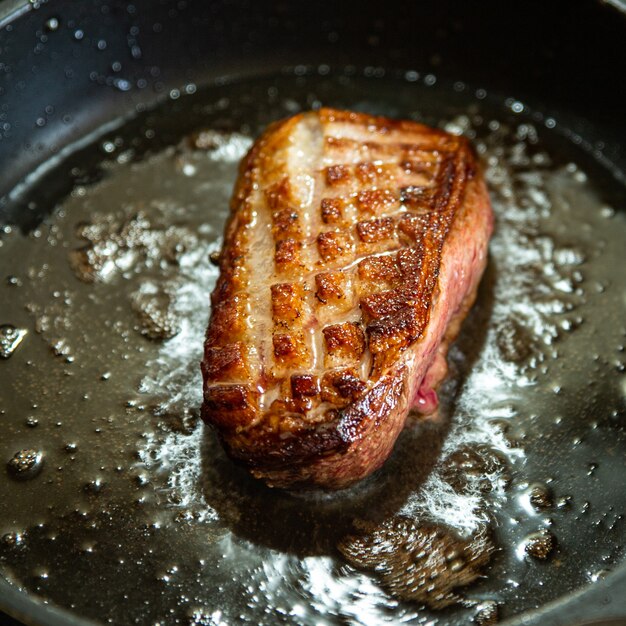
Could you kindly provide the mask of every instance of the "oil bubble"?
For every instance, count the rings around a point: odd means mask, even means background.
[[[553,504],[553,499],[551,491],[546,485],[540,484],[535,484],[530,487],[528,495],[529,502],[533,509],[537,512],[551,508]]]
[[[45,27],[47,31],[52,32],[57,31],[60,25],[60,22],[58,17],[53,16],[48,19],[45,23]]]
[[[594,583],[600,581],[604,580],[609,573],[610,573],[609,570],[603,569],[601,569],[594,572],[590,573],[589,574],[589,580]]]
[[[33,478],[39,474],[43,465],[43,455],[41,451],[30,449],[24,449],[19,451],[8,461],[7,465],[9,473],[15,478],[20,480],[24,480]]]
[[[106,486],[106,483],[99,478],[96,478],[86,483],[83,488],[87,494],[95,496],[100,495]]]
[[[498,604],[494,601],[486,601],[480,603],[476,608],[476,612],[473,619],[478,626],[494,626],[499,621],[499,611]]]
[[[556,546],[556,537],[549,531],[544,529],[537,532],[532,533],[525,538],[522,544],[524,553],[534,559],[541,560],[546,560],[553,552]]]
[[[33,577],[41,580],[45,580],[49,578],[49,573],[48,569],[42,566],[38,566],[34,568],[33,573]]]
[[[25,538],[24,534],[19,532],[14,531],[5,534],[0,538],[3,544],[9,547],[18,547],[24,544]]]
[[[27,329],[17,328],[10,324],[0,325],[0,358],[7,359],[11,356],[22,342],[27,333]]]

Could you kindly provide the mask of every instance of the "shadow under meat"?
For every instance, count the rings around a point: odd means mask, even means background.
[[[495,279],[495,267],[491,258],[477,296],[476,304],[469,315],[456,342],[457,349],[463,354],[463,358],[450,363],[451,377],[442,386],[439,416],[435,418],[410,417],[391,455],[380,470],[352,487],[336,492],[327,492],[320,490],[296,492],[267,487],[262,481],[252,478],[244,468],[235,464],[227,457],[213,432],[208,429],[202,451],[202,488],[205,499],[218,513],[221,519],[235,535],[259,545],[301,557],[337,554],[337,543],[354,529],[353,521],[357,519],[379,524],[395,515],[411,495],[417,494],[439,460],[442,448],[453,418],[458,390],[462,388],[465,377],[480,353],[484,342],[493,304],[493,290]]]

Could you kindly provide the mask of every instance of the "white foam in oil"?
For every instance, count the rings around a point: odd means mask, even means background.
[[[147,375],[142,378],[138,388],[141,393],[157,400],[159,413],[182,415],[199,408],[202,401],[202,380],[199,367],[203,352],[203,342],[210,311],[210,296],[220,270],[208,258],[221,249],[221,232],[206,224],[207,235],[212,235],[212,243],[186,251],[179,257],[179,271],[170,288],[174,314],[179,322],[180,332],[164,342],[157,356],[146,364]],[[149,432],[140,451],[140,460],[148,470],[154,469],[167,474],[167,485],[176,495],[176,505],[181,508],[196,507],[201,511],[197,519],[202,521],[215,518],[216,514],[200,491],[202,466],[200,454],[204,436],[203,425],[199,422],[191,433],[171,432],[162,437]],[[227,135],[210,131],[199,133],[195,143],[206,149],[210,148],[205,158],[226,165],[238,163],[251,145],[251,139],[237,133]],[[178,164],[186,175],[197,175],[198,155],[182,154]],[[212,181],[200,181],[205,189]]]

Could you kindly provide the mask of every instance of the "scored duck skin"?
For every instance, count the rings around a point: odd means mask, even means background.
[[[436,388],[446,374],[446,352],[474,300],[485,265],[493,218],[487,190],[474,154],[465,139],[412,122],[324,108],[275,123],[258,139],[242,162],[220,258],[220,275],[213,293],[202,368],[204,383],[203,419],[216,430],[229,456],[272,486],[342,488],[361,479],[380,467],[391,452],[411,408],[428,415],[437,407]]]

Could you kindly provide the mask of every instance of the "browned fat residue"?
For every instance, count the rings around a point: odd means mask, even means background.
[[[433,524],[417,522],[407,517],[396,516],[378,525],[368,522],[357,522],[357,534],[346,537],[339,544],[339,550],[350,564],[360,569],[373,572],[387,590],[398,599],[420,603],[438,610],[465,601],[459,590],[477,580],[482,574],[494,551],[494,547],[485,529],[481,529],[468,540],[461,539],[450,529]]]

